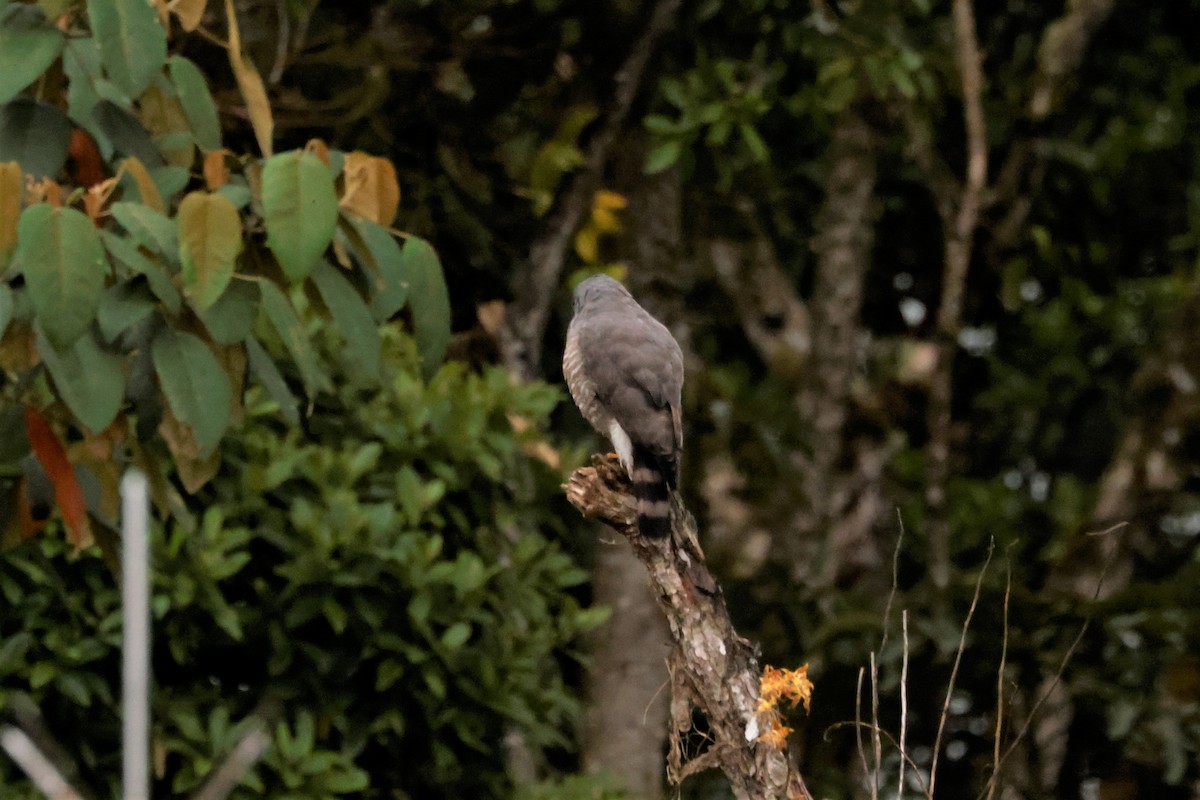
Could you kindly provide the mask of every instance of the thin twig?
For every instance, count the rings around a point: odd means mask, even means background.
[[[856,692],[855,715],[854,725],[855,729],[857,750],[863,771],[864,781],[873,782],[873,777],[868,764],[863,741],[862,730],[864,726],[861,715],[862,689],[865,669],[861,666],[858,672]],[[831,726],[829,730],[833,730],[836,726]]]
[[[871,681],[871,698],[872,702],[871,711],[875,773],[872,777],[871,786],[871,794],[872,800],[877,800],[878,795],[879,777],[882,773],[882,752],[878,711],[878,676],[877,665],[874,651],[870,655]]]
[[[984,578],[991,561],[994,549],[994,540],[989,543],[987,556],[976,583],[973,598],[963,625],[955,659],[946,692],[937,732],[933,746],[929,785],[927,796],[929,800],[933,800],[937,768],[942,740],[957,677],[970,625],[978,603]]]
[[[1060,661],[1054,677],[1030,710],[1019,732],[1000,758],[984,790],[978,795],[976,800],[983,800],[998,780],[1000,772],[1004,764],[1027,734],[1032,723],[1041,707],[1060,682],[1067,666],[1095,617],[1097,601],[1103,588],[1104,581],[1114,560],[1116,548],[1112,548],[1106,557],[1092,596],[1089,612],[1076,636]],[[1121,522],[1103,531],[1087,533],[1092,536],[1100,536],[1110,534],[1126,526],[1128,522]]]
[[[997,674],[997,702],[996,720],[993,747],[993,775],[999,774],[1000,760],[1001,737],[1003,728],[1004,694],[1004,680],[1009,634],[1009,609],[1011,593],[1012,571],[1011,560],[1006,560],[1006,588],[1004,597],[1003,618],[1002,651]],[[989,781],[987,800],[992,800],[997,784],[993,781]]]
[[[276,0],[276,12],[278,23],[277,43],[275,59],[269,74],[268,80],[273,85],[279,85],[286,67],[290,50],[290,17],[287,0]]]
[[[890,615],[894,600],[898,590],[898,579],[899,559],[904,538],[905,530],[900,508],[897,506],[896,510],[899,527],[899,535],[894,549],[892,563],[892,582],[888,597],[885,604],[884,615],[883,633],[879,649],[881,654],[886,646],[890,627]]]
[[[907,691],[909,656],[908,622],[907,609],[903,609],[902,614],[902,633],[903,637],[902,660],[902,669],[900,687],[901,716],[900,723],[899,748],[901,754],[897,794],[897,800],[902,800],[904,789],[904,775],[908,705]]]
[[[824,733],[827,740],[829,734],[845,726],[854,726],[859,730],[872,727],[867,723],[860,721],[845,721],[831,724]],[[920,784],[920,792],[926,793],[927,787],[921,774],[919,767],[908,754],[902,754],[902,758],[908,765]],[[897,739],[880,727],[879,732],[891,746],[898,748]],[[860,673],[865,671],[860,667]],[[865,752],[864,754],[864,767],[865,765]]]

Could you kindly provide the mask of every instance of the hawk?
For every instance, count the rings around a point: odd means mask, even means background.
[[[574,401],[588,422],[611,442],[634,487],[640,533],[655,538],[669,534],[669,492],[677,487],[682,447],[681,395],[684,373],[681,349],[667,328],[640,306],[624,286],[608,276],[598,275],[581,282],[574,293],[574,315],[569,326],[563,362],[564,374]]]

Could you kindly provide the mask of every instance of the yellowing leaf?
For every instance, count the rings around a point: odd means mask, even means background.
[[[627,207],[627,201],[625,197],[619,193],[610,190],[602,189],[596,192],[594,198],[594,208],[598,210],[600,209],[611,210],[620,210]]]
[[[205,11],[207,0],[172,0],[168,6],[169,10],[177,16],[183,29],[188,32],[194,31],[199,25]]]
[[[186,492],[193,495],[218,473],[221,461],[220,450],[214,449],[206,455],[198,444],[192,428],[178,420],[169,408],[164,408],[159,430],[175,462],[180,480]]]
[[[229,171],[225,161],[225,150],[214,150],[207,153],[204,160],[203,173],[208,191],[215,191],[227,183],[229,176]]]
[[[177,218],[184,290],[196,310],[203,311],[217,301],[232,279],[236,259],[243,247],[241,222],[236,209],[228,198],[221,194],[194,192],[185,197],[180,205]]]
[[[387,159],[355,151],[347,154],[343,171],[345,176],[345,189],[340,205],[363,217],[388,227],[395,218],[400,200],[400,189],[394,165]]]
[[[17,224],[20,213],[23,190],[23,179],[20,167],[16,162],[0,163],[0,270],[7,264],[17,243]]]
[[[159,212],[165,212],[165,207],[161,195],[156,184],[143,163],[135,157],[131,156],[123,162],[122,167],[135,181],[141,201],[145,205]]]
[[[594,226],[589,225],[579,230],[574,239],[574,248],[581,260],[588,264],[596,264],[598,259],[599,230]]]
[[[153,84],[145,92],[139,100],[141,111],[140,119],[157,143],[164,158],[171,164],[185,168],[190,168],[194,159],[194,147],[191,126],[179,99]]]
[[[273,153],[273,118],[265,87],[258,71],[251,60],[242,54],[236,15],[233,0],[226,0],[225,4],[229,35],[228,56],[241,93],[246,102],[248,115],[261,151],[264,156],[269,158]]]

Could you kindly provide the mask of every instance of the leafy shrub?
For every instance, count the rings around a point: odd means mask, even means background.
[[[384,392],[353,371],[335,377],[336,396],[323,395],[304,432],[281,424],[274,401],[256,387],[248,393],[243,429],[226,440],[222,470],[196,498],[203,509],[193,528],[177,518],[155,530],[155,749],[158,797],[189,792],[240,737],[251,713],[268,719],[274,744],[235,797],[320,798],[367,792],[366,796],[502,796],[507,793],[502,742],[507,728],[516,727],[535,750],[564,745],[579,707],[564,678],[577,638],[603,618],[603,611],[582,608],[570,592],[587,577],[552,540],[549,516],[539,503],[561,478],[537,456],[538,426],[559,398],[545,385],[517,386],[499,369],[477,374],[451,363],[426,382],[412,340],[389,331],[383,337]],[[0,564],[0,593],[19,614],[0,614],[0,691],[29,694],[97,792],[115,779],[119,729],[116,701],[120,627],[118,592],[95,547],[74,558],[64,538],[45,534],[10,552]],[[23,786],[11,772],[0,775],[0,787]]]

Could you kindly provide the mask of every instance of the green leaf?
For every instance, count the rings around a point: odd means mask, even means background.
[[[218,189],[219,193],[227,197],[236,208],[241,209],[248,205],[251,199],[251,192],[247,186],[232,182],[226,184]]]
[[[224,195],[193,191],[180,202],[177,215],[183,287],[195,309],[202,312],[218,300],[232,279],[236,260],[243,248],[241,220],[235,207]]]
[[[456,622],[444,632],[441,638],[443,644],[451,650],[457,650],[470,638],[472,631],[471,627],[468,623],[462,622]]]
[[[338,204],[333,178],[327,166],[313,154],[291,151],[268,158],[262,174],[262,197],[268,246],[275,255],[285,275],[294,282],[304,279],[316,265],[318,259],[330,243],[338,219]]]
[[[409,286],[408,302],[410,307],[415,337],[426,377],[431,376],[441,364],[450,340],[450,301],[440,261],[432,246],[426,241],[418,237],[410,236],[405,242],[401,255],[401,270]]]
[[[113,422],[121,406],[125,389],[123,359],[100,348],[91,334],[80,336],[68,350],[60,351],[55,349],[40,328],[37,337],[37,348],[59,396],[83,425],[94,434],[103,431]]]
[[[103,77],[98,46],[93,38],[76,38],[68,40],[62,56],[63,69],[68,81],[67,94],[67,113],[74,122],[86,130],[96,139],[101,151],[107,157],[112,155],[113,144],[93,116],[93,110],[102,99],[114,100],[119,99],[120,91]]]
[[[203,455],[208,454],[219,442],[229,420],[231,392],[227,377],[208,346],[195,335],[167,328],[155,337],[152,347],[153,363],[168,403],[176,418],[190,427]]]
[[[391,659],[386,659],[380,663],[377,669],[377,676],[375,684],[375,689],[377,692],[386,690],[396,683],[404,674],[404,666],[398,662]]]
[[[180,257],[180,245],[175,223],[163,214],[143,204],[134,202],[118,202],[111,205],[112,216],[126,229],[137,244],[160,254],[174,261]]]
[[[272,283],[264,280],[258,283],[267,315],[298,367],[307,392],[310,397],[323,390],[329,392],[333,388],[328,377],[320,370],[318,358],[309,341],[303,325],[291,303],[280,289]]]
[[[194,140],[204,150],[221,150],[221,128],[215,104],[210,93],[204,76],[194,63],[182,56],[171,56],[168,63],[171,79],[174,84],[178,98],[190,125]]]
[[[67,117],[56,107],[24,98],[19,98],[0,107],[0,162],[15,161],[21,165],[22,170],[37,179],[56,176],[65,164],[71,137],[71,124]]]
[[[94,37],[99,44],[101,56],[106,72],[116,85],[126,92],[130,98],[137,98],[142,94],[162,68],[167,52],[166,32],[159,23],[154,5],[143,0],[88,0],[88,13]]]
[[[106,230],[101,232],[104,246],[113,257],[131,271],[145,276],[149,282],[150,288],[170,313],[175,314],[179,312],[182,302],[182,297],[166,273],[159,265],[143,254],[133,242],[111,231]]]
[[[213,340],[222,345],[231,345],[243,342],[251,333],[255,317],[259,293],[253,281],[233,281],[216,303],[204,311],[199,313]]]
[[[11,288],[5,283],[0,283],[0,338],[2,338],[13,317],[15,304]]]
[[[151,169],[150,173],[162,197],[170,197],[180,192],[190,183],[191,178],[188,168],[172,165],[166,165]]]
[[[108,99],[100,99],[91,110],[91,121],[112,144],[116,151],[124,155],[137,157],[149,169],[157,168],[166,164],[163,155],[151,135],[138,119]]]
[[[370,783],[368,774],[363,770],[354,768],[339,772],[328,771],[324,777],[324,785],[327,791],[337,794],[349,794],[361,792],[369,787]]]
[[[388,230],[370,220],[360,219],[354,223],[379,270],[376,287],[370,302],[370,309],[377,322],[381,323],[389,319],[406,305],[410,286],[405,275],[400,245]]]
[[[24,5],[17,5],[4,9],[0,16],[0,103],[6,103],[31,84],[57,59],[63,48],[65,39],[62,32],[47,22],[43,13],[35,7]]]
[[[373,379],[378,379],[381,365],[381,341],[375,321],[363,300],[348,280],[335,268],[325,261],[321,261],[311,276],[326,306],[330,310],[338,331],[346,342],[346,356],[359,369]]]
[[[669,168],[678,161],[682,151],[682,139],[669,139],[654,147],[648,155],[644,169],[644,173],[648,175],[659,173]]]
[[[113,343],[120,334],[152,313],[155,307],[155,299],[148,282],[136,279],[119,283],[108,288],[103,294],[98,308],[97,319],[102,334],[106,341]]]
[[[68,208],[56,208],[43,203],[28,207],[22,214],[18,224],[18,256],[21,260],[34,311],[51,343],[60,350],[66,350],[87,330],[95,316],[109,266],[94,225],[82,212]]]
[[[288,423],[297,427],[300,422],[297,399],[288,386],[277,366],[255,338],[248,338],[245,343],[250,369],[280,408],[280,412]]]
[[[769,156],[769,151],[766,144],[756,129],[748,123],[743,123],[739,125],[739,131],[742,139],[756,162],[765,162]]]

